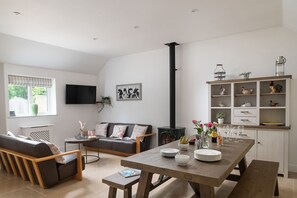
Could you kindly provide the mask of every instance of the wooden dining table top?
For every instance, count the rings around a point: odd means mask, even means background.
[[[135,168],[147,172],[159,174],[177,178],[185,180],[190,182],[197,183],[209,186],[220,186],[222,183],[229,175],[235,167],[245,156],[254,144],[254,140],[248,139],[244,139],[237,142],[233,140],[229,142],[224,142],[224,145],[220,146],[210,142],[210,149],[218,150],[222,152],[222,157],[220,161],[212,162],[207,162],[199,161],[194,158],[194,152],[196,149],[196,145],[189,145],[188,151],[181,151],[180,154],[185,154],[190,156],[190,160],[187,166],[179,166],[174,158],[163,157],[160,153],[160,149],[170,148],[174,148],[178,149],[178,141],[172,142],[162,146],[156,147],[150,150],[125,158],[121,160],[121,165],[127,167]]]

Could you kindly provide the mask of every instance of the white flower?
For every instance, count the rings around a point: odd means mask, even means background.
[[[83,121],[82,123],[82,121],[78,121],[80,125],[80,129],[82,132],[86,124],[87,123]]]

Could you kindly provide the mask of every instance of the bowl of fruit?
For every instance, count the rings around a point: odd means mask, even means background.
[[[187,150],[189,145],[189,140],[186,136],[182,136],[179,141],[178,144],[178,148],[181,150]]]

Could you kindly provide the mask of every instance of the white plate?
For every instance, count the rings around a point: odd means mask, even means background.
[[[221,160],[222,154],[221,152],[216,150],[210,149],[199,149],[194,151],[194,158],[198,160],[210,162],[217,161]]]
[[[171,148],[167,148],[165,149],[161,149],[160,152],[162,156],[167,157],[175,157],[175,155],[180,151],[177,149]]]

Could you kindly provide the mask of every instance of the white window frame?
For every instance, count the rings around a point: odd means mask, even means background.
[[[51,88],[47,88],[46,86],[47,94],[47,112],[45,113],[39,113],[38,112],[37,117],[39,116],[57,115],[56,104],[56,85],[55,80],[54,78],[50,78],[52,81],[52,86]],[[8,113],[9,117],[35,117],[37,116],[33,116],[32,113],[31,106],[33,102],[32,88],[36,86],[34,86],[24,85],[27,86],[28,92],[28,112],[30,113],[21,115],[10,116],[9,111]],[[7,83],[7,95],[9,90],[8,85],[11,83]],[[8,101],[8,112],[10,108]],[[36,77],[34,76],[27,76],[30,77]],[[40,78],[44,78],[42,77],[37,77]],[[46,78],[48,77],[43,77]],[[43,86],[38,86],[41,87]],[[9,99],[8,100],[9,102]]]

